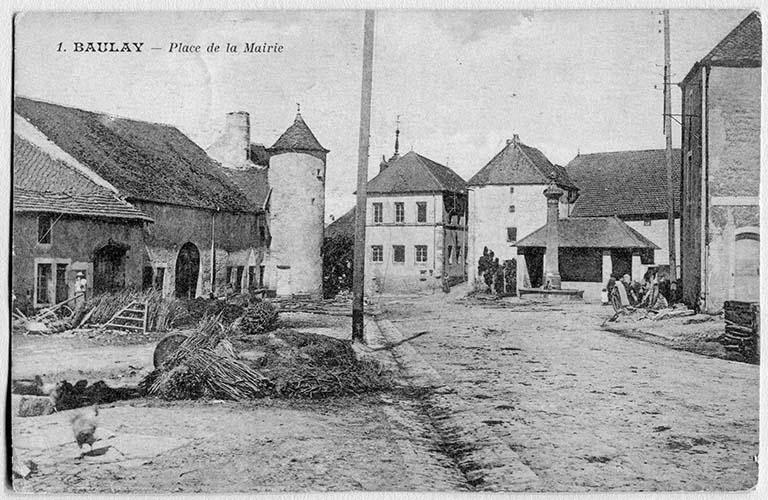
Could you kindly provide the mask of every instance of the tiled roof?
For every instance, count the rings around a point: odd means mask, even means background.
[[[451,191],[456,192],[463,191],[466,185],[465,181],[451,169],[411,151],[389,163],[390,165],[367,183],[367,192],[376,194],[387,193],[433,192]]]
[[[558,226],[559,248],[611,248],[658,249],[659,247],[616,217],[597,217],[593,218],[567,218],[558,220]],[[547,229],[546,224],[516,243],[516,247],[546,247]]]
[[[329,238],[343,236],[354,237],[354,228],[356,211],[354,207],[340,217],[335,220],[325,227],[324,233],[324,237]]]
[[[262,144],[250,143],[250,160],[253,164],[264,167],[268,166],[269,160],[270,155],[265,146]]]
[[[561,187],[571,189],[575,187],[564,168],[551,163],[541,151],[536,148],[523,144],[513,139],[479,171],[466,183],[473,186],[494,185],[545,184],[549,183],[554,173],[556,182]]]
[[[571,213],[571,217],[601,217],[616,216],[624,218],[667,217],[667,171],[665,149],[655,150],[625,151],[585,154],[577,155],[566,167],[572,178],[579,188],[579,196]],[[673,172],[675,213],[679,213],[680,199],[680,175],[681,163],[680,150],[676,148],[673,152]]]
[[[712,66],[761,66],[762,45],[761,24],[759,12],[753,12],[748,16],[721,41],[702,59],[701,64]]]
[[[176,128],[171,126],[133,120],[17,97],[14,102],[14,110],[38,129],[59,147],[113,185],[127,198],[201,208],[251,212],[258,210],[233,184],[220,174],[219,165],[198,146]]]
[[[322,146],[302,118],[301,114],[297,114],[293,123],[278,139],[272,147],[267,150],[268,152],[289,151],[315,151],[325,153],[330,152]]]
[[[14,135],[13,176],[13,212],[50,212],[91,217],[133,219],[152,221],[152,219],[128,203],[118,198],[114,193],[103,187],[98,185],[74,168],[62,161],[51,157],[47,153],[21,137]]]
[[[267,169],[254,166],[243,170],[230,169],[222,166],[218,166],[219,173],[237,187],[242,194],[255,206],[259,209],[263,209],[269,190],[267,174]]]

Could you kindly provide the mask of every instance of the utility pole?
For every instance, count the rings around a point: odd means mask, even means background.
[[[373,10],[365,10],[361,100],[357,182],[355,221],[355,228],[353,274],[352,337],[353,341],[364,342],[364,283],[365,261],[365,238],[368,166],[369,155],[370,123],[372,83],[373,50],[375,15]]]
[[[677,279],[675,222],[674,205],[674,199],[675,187],[673,183],[673,160],[672,141],[671,118],[672,109],[671,102],[671,87],[670,78],[671,74],[670,53],[670,37],[669,10],[663,10],[664,38],[664,55],[665,59],[664,68],[664,127],[666,142],[667,189],[668,242],[669,252],[670,279],[673,284]]]

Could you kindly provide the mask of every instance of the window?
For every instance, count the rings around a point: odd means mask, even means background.
[[[259,241],[262,245],[266,243],[266,227],[260,224],[259,229]]]
[[[507,241],[510,242],[515,242],[517,239],[517,231],[516,227],[508,227],[507,230]]]
[[[372,262],[383,262],[383,246],[379,245],[374,245],[372,246],[371,247],[371,258]]]
[[[644,226],[650,226],[652,225],[652,221],[649,219],[644,219],[643,224],[644,222]]]
[[[514,194],[514,187],[510,187],[510,194]]]
[[[401,245],[393,245],[393,261],[396,263],[405,263],[405,246]]]
[[[426,202],[417,202],[417,222],[421,223],[426,222],[427,218],[427,207]]]
[[[226,269],[226,283],[228,284],[232,283],[232,275],[233,267],[231,266],[227,266]]]
[[[415,245],[415,261],[418,263],[427,263],[427,245]],[[449,245],[449,249],[451,248]]]
[[[52,215],[48,214],[42,214],[38,216],[38,244],[50,244],[51,242],[52,219]]]
[[[46,304],[50,303],[49,288],[52,282],[52,264],[48,263],[39,263],[37,267],[37,293],[36,302],[39,304]]]
[[[515,211],[515,205],[510,205],[509,207],[509,211],[510,213],[514,213]]]
[[[456,262],[459,263],[461,258],[462,253],[461,250],[461,246],[457,246],[456,249]]]
[[[263,265],[259,266],[259,287],[262,288],[264,287],[264,277],[265,267],[266,266]]]
[[[373,203],[373,217],[374,223],[382,223],[383,221],[383,208],[382,203],[378,202],[377,203]]]
[[[448,264],[453,263],[453,246],[449,245],[447,247],[447,262],[450,263]]]
[[[403,223],[405,219],[404,208],[404,203],[402,202],[395,202],[395,222],[398,223]]]

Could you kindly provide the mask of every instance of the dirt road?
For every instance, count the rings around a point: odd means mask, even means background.
[[[545,491],[643,490],[745,490],[757,482],[758,422],[758,367],[675,350],[602,331],[598,328],[607,313],[601,306],[577,303],[525,305],[513,298],[501,307],[464,300],[458,292],[446,295],[383,299],[384,315],[406,337],[423,331],[429,332],[409,342],[419,357],[435,370],[460,401],[471,403],[471,411],[519,456],[541,481],[534,489]]]

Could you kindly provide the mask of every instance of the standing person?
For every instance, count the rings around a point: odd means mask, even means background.
[[[75,304],[76,308],[80,308],[85,302],[87,289],[87,281],[85,275],[82,271],[79,271],[76,276],[74,289],[75,297],[76,297]]]

